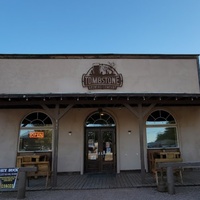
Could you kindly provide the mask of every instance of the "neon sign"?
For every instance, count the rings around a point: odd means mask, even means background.
[[[29,134],[29,138],[44,138],[44,132],[30,132]]]

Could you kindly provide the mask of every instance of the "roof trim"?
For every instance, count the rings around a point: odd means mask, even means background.
[[[197,59],[200,55],[200,54],[0,54],[0,59]]]
[[[37,93],[18,94],[7,94],[3,93],[5,94],[0,94],[0,98],[24,98],[28,97],[39,98],[48,97],[52,98],[65,97],[102,97],[106,96],[113,97],[151,97],[195,97],[200,98],[200,93],[41,93],[35,94]]]

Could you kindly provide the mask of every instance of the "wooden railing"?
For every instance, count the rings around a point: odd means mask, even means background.
[[[175,194],[174,179],[173,173],[174,169],[178,169],[177,168],[181,169],[185,167],[200,167],[200,162],[165,162],[163,163],[159,163],[158,166],[160,168],[166,168],[167,170],[167,183],[168,193],[171,194]]]

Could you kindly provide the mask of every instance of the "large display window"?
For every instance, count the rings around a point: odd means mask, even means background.
[[[178,147],[177,127],[176,121],[175,120],[173,116],[169,113],[163,110],[157,110],[152,113],[149,116],[146,122],[146,132],[147,144],[147,148],[151,149],[154,148],[164,149],[167,148],[174,148]]]
[[[52,146],[53,126],[52,121],[49,116],[48,117],[45,113],[39,112],[35,112],[30,114],[23,119],[20,127],[19,140],[19,147],[18,151],[21,152],[26,152],[28,151],[33,152],[37,152],[52,151]]]

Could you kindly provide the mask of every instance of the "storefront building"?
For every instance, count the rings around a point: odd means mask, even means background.
[[[77,172],[81,174],[90,173],[118,173],[129,170],[140,170],[143,180],[146,172],[151,170],[150,152],[168,150],[179,150],[184,161],[199,161],[200,155],[200,92],[199,69],[199,55],[131,55],[121,54],[101,55],[97,54],[65,55],[10,55],[2,54],[0,58],[0,131],[1,140],[0,151],[0,167],[13,167],[19,164],[17,158],[21,156],[30,155],[47,157],[53,173],[53,184],[56,185],[56,177],[58,172]]]

